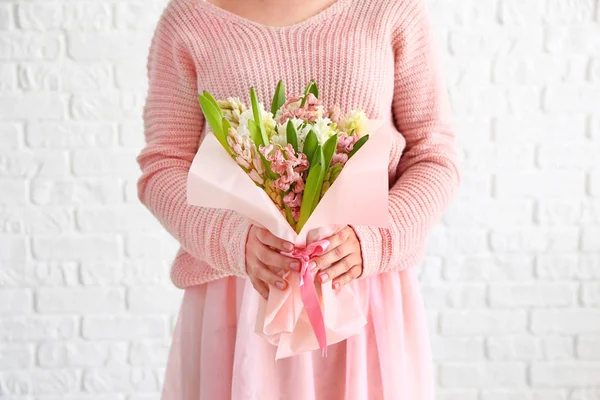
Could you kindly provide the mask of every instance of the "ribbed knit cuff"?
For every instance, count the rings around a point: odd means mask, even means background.
[[[379,229],[366,226],[358,226],[350,225],[355,232],[360,243],[361,253],[363,264],[363,271],[359,278],[371,276],[376,274],[379,272],[382,260],[382,241]]]
[[[250,229],[252,225],[248,219],[244,218],[244,223],[240,224],[239,232],[238,230],[237,235],[237,241],[235,244],[235,249],[232,254],[234,260],[238,260],[234,262],[234,275],[243,278],[247,277],[246,264],[246,244]]]
[[[197,213],[190,223],[192,234],[186,241],[192,246],[186,250],[194,257],[206,263],[216,270],[221,272],[228,276],[247,277],[245,259],[246,243],[251,224],[247,218],[233,211],[200,207],[193,210]]]

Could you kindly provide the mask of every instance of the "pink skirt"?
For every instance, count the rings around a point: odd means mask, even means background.
[[[254,332],[255,315],[244,311],[242,304],[247,286],[243,279],[230,277],[186,289],[175,329],[163,385],[162,400],[427,400],[434,399],[434,380],[426,318],[415,270],[409,269],[401,272],[390,272],[352,282],[353,288],[365,301],[368,322],[361,333],[346,340],[329,346],[327,358],[322,358],[319,350],[275,361],[275,347]]]

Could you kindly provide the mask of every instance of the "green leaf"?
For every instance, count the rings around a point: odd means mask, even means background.
[[[287,222],[293,227],[291,228],[295,228],[296,222],[293,217],[290,207],[286,206],[284,208]]]
[[[226,134],[223,132],[223,128],[222,123],[223,119],[219,107],[215,108],[214,104],[206,97],[203,95],[198,95],[199,102],[205,117],[211,129],[220,143],[227,149],[228,149],[226,138]]]
[[[313,79],[311,79],[309,83],[307,85],[304,92],[304,96],[307,96],[308,93],[312,93],[317,99],[318,97],[318,88],[315,80]]]
[[[231,128],[231,124],[230,123],[227,119],[223,117],[222,120],[222,130],[223,132],[228,134],[229,129]]]
[[[323,146],[324,160],[324,165],[326,169],[328,169],[331,163],[331,161],[335,153],[337,146],[338,141],[338,137],[337,134],[335,134],[329,138],[325,143]]]
[[[352,150],[349,154],[348,157],[349,159],[366,143],[369,137],[369,135],[364,135],[366,136],[361,137],[355,144]]]
[[[249,120],[248,123],[248,128],[250,133],[250,137],[256,146],[258,148],[261,143],[262,143],[262,139],[259,132],[255,122],[254,120]]]
[[[312,93],[317,99],[319,94],[317,85],[315,81],[311,80],[307,85],[305,89],[303,97],[301,102],[300,107],[303,107],[305,105],[307,98],[307,94]]]
[[[222,112],[216,101],[213,97],[208,91],[204,91],[203,93],[206,98],[210,101],[219,112],[221,115],[222,117]]]
[[[318,199],[320,192],[320,187],[322,186],[323,176],[323,161],[322,157],[318,157],[319,159],[310,169],[307,178],[302,201],[299,218],[296,228],[296,232],[299,233],[309,218],[313,210],[313,206],[316,196]]]
[[[282,106],[285,102],[285,95],[286,97],[284,83],[281,79],[277,85],[271,106],[271,111],[274,116],[276,113]]]
[[[317,161],[317,164],[321,165],[319,177],[317,182],[317,186],[315,192],[315,194],[312,205],[311,214],[315,209],[319,202],[321,198],[321,191],[325,174],[326,172],[327,166],[324,159],[323,149],[320,145],[315,153],[315,157]]]
[[[229,121],[223,117],[222,120],[222,126],[223,138],[224,142],[222,142],[222,144],[228,152],[228,153],[232,154],[232,152],[230,148],[228,141],[227,143],[228,132],[231,127],[231,125]]]
[[[254,143],[258,146],[259,144],[266,145],[269,143],[269,140],[266,133],[262,119],[262,116],[260,111],[259,104],[255,89],[251,87],[250,94],[252,107],[254,120],[260,134],[261,139],[261,143]]]
[[[261,139],[258,129],[254,120],[248,120],[248,126],[250,133],[251,140],[256,144],[257,150],[261,149],[259,144]],[[270,166],[270,162],[265,158],[263,154],[259,152],[260,156],[266,171],[268,178],[274,180],[280,176],[271,170]]]
[[[294,125],[291,120],[288,120],[287,127],[286,125],[287,142],[292,145],[296,153],[298,153],[298,148],[297,133],[295,128]]]
[[[315,81],[313,79],[312,82],[313,84],[310,86],[309,93],[312,93],[317,99],[319,96],[318,87]]]
[[[308,134],[305,140],[303,149],[303,153],[306,154],[308,160],[310,164],[311,166],[312,164],[312,159],[314,152],[316,149],[318,145],[318,140],[314,131],[312,129]]]
[[[301,107],[303,107],[305,105],[307,98],[307,94],[311,92],[311,88],[314,84],[314,80],[311,80],[307,85],[305,88],[302,100],[300,106]]]

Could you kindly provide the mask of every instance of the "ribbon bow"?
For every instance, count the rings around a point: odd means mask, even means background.
[[[324,319],[319,300],[314,283],[314,279],[308,265],[312,258],[322,255],[331,243],[325,239],[311,243],[306,248],[295,248],[290,252],[282,254],[299,260],[301,264],[300,275],[300,292],[302,301],[307,313],[309,321],[312,327],[323,356],[326,357],[327,353],[327,346],[326,333]]]

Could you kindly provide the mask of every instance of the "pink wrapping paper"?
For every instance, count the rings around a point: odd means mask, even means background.
[[[346,164],[343,170],[318,205],[299,234],[294,231],[265,192],[255,184],[227,153],[212,134],[206,135],[193,161],[188,175],[187,188],[187,202],[192,205],[233,210],[249,218],[254,224],[266,228],[275,235],[294,244],[298,248],[303,248],[308,244],[328,237],[346,225],[365,225],[379,227],[388,227],[388,169],[391,123],[384,120],[368,120],[370,139]],[[267,302],[252,288],[250,280],[246,279],[245,295],[256,297],[256,301],[248,302],[256,308],[255,332],[277,347],[276,358],[279,359],[318,349],[319,345],[303,306],[299,286],[299,274],[293,273],[286,277],[289,284],[285,291],[272,287]],[[354,292],[351,283],[338,291],[333,290],[330,282],[322,285],[314,281],[321,303],[325,325],[327,344],[336,343],[358,333],[366,323],[365,306]]]

